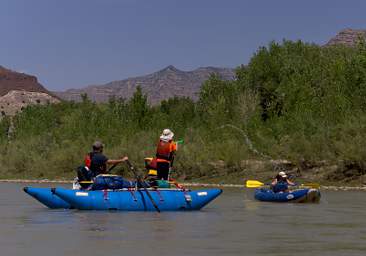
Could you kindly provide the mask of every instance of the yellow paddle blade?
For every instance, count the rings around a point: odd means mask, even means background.
[[[94,182],[92,181],[81,181],[78,183],[83,184],[91,184]]]
[[[320,184],[316,183],[303,183],[305,184],[301,184],[301,186],[306,187],[308,187],[318,189],[320,188]]]
[[[247,180],[246,183],[246,187],[251,188],[256,188],[260,187],[264,185],[265,184],[261,182],[256,180]]]

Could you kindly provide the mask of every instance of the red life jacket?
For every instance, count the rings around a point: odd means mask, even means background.
[[[155,158],[153,158],[149,164],[148,168],[152,169],[157,170],[157,159]]]
[[[160,140],[157,146],[157,148],[156,157],[159,159],[164,159],[170,161],[172,160],[171,144],[172,142],[171,140],[167,142],[162,140]]]
[[[90,168],[91,164],[92,156],[93,158],[93,153],[91,152],[87,154],[84,159],[84,163],[86,167]]]

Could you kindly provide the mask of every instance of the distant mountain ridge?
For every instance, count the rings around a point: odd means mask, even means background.
[[[149,102],[153,104],[159,103],[161,101],[176,96],[185,96],[194,99],[198,98],[198,93],[203,82],[209,78],[211,74],[215,74],[226,80],[231,80],[235,78],[235,70],[230,68],[203,67],[190,71],[182,71],[171,65],[163,69],[154,73],[143,76],[134,77],[122,80],[112,82],[102,85],[94,85],[79,89],[70,89],[63,92],[52,92],[57,96],[65,100],[81,101],[81,96],[79,95],[86,93],[91,100],[98,102],[103,102],[108,101],[111,96],[115,97],[130,98],[135,91],[138,85],[142,88],[143,93],[147,94]]]
[[[143,92],[147,94],[149,102],[153,104],[159,103],[162,100],[177,96],[182,96],[189,97],[195,100],[198,98],[198,94],[203,82],[207,80],[211,74],[216,74],[225,80],[231,80],[235,79],[235,70],[231,68],[207,67],[201,67],[191,71],[182,71],[171,65],[163,69],[150,74],[114,81],[101,85],[92,85],[79,89],[71,89],[60,92],[50,92],[40,84],[35,76],[17,72],[0,66],[0,102],[2,102],[2,109],[5,109],[4,105],[10,105],[21,98],[21,104],[15,103],[22,106],[36,102],[59,102],[54,96],[55,95],[61,99],[68,100],[81,101],[80,95],[86,93],[91,100],[98,102],[104,102],[108,101],[110,97],[115,97],[130,98],[135,91],[137,86],[141,86]],[[356,29],[345,29],[340,31],[337,35],[329,40],[325,45],[326,46],[341,44],[353,47],[358,42],[360,38],[366,38],[366,30]],[[18,94],[11,91],[21,91],[25,93]],[[33,92],[31,95],[25,92]]]

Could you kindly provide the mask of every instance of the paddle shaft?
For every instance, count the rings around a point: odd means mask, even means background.
[[[108,172],[110,172],[119,164],[117,163],[115,164],[108,169]]]
[[[160,213],[160,210],[152,197],[150,193],[147,189],[146,185],[142,179],[141,176],[138,175],[135,169],[131,163],[130,164],[129,160],[125,160],[126,164],[128,165],[130,169],[133,173],[138,183],[140,183],[143,187],[146,193],[153,205],[156,210],[156,211]]]
[[[271,184],[266,184],[256,180],[247,180],[246,183],[246,187],[251,188],[256,188],[261,187],[265,185],[269,185]],[[320,186],[319,184],[315,183],[305,183],[303,184],[296,184],[293,186],[302,186],[314,188],[319,188]]]

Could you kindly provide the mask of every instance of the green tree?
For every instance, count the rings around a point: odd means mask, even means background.
[[[149,126],[148,119],[149,121],[149,107],[147,101],[147,97],[146,95],[142,93],[142,90],[140,86],[137,86],[135,93],[134,93],[132,98],[128,101],[128,107],[130,115],[131,120],[137,127],[141,128],[145,128]]]

